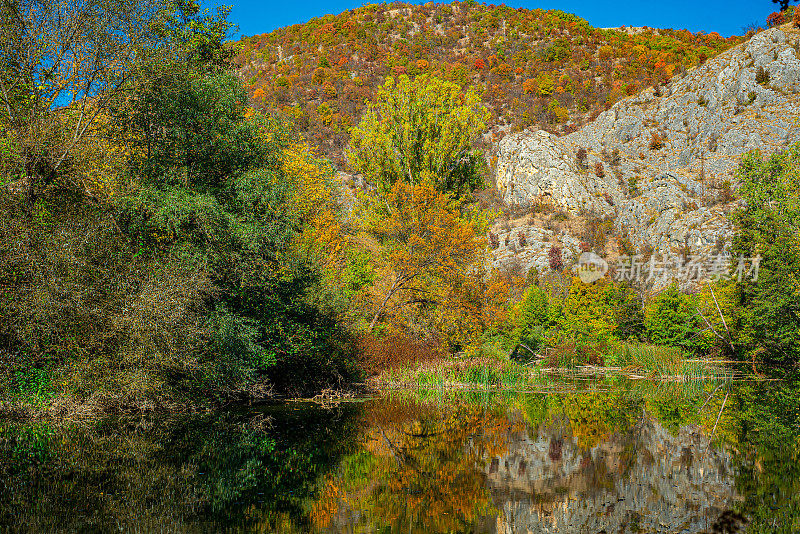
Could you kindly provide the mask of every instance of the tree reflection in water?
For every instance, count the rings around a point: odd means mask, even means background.
[[[0,423],[0,531],[156,531],[195,532],[222,531],[275,532],[732,532],[792,532],[800,529],[800,472],[797,467],[799,394],[796,384],[728,384],[712,394],[713,386],[688,392],[676,388],[663,390],[622,383],[597,383],[584,390],[567,390],[545,394],[463,395],[425,399],[420,395],[343,403],[327,408],[308,403],[291,403],[254,410],[162,420],[155,418],[109,420],[83,427],[56,428],[43,424]]]

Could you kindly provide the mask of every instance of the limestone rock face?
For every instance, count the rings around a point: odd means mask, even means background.
[[[610,204],[602,197],[602,193],[614,188],[616,184],[580,173],[568,146],[562,140],[544,131],[537,132],[508,136],[501,141],[496,173],[498,187],[504,192],[503,199],[507,204],[528,205],[536,203],[550,203],[576,213],[582,210],[593,211],[604,214],[613,214]]]
[[[499,144],[495,179],[499,194],[506,204],[520,209],[550,205],[586,225],[601,219],[613,221],[614,232],[608,241],[627,241],[634,250],[668,254],[688,253],[701,257],[710,257],[725,249],[733,231],[727,215],[736,205],[729,191],[737,186],[735,171],[743,154],[758,149],[767,155],[800,141],[800,33],[788,25],[760,32],[749,41],[731,49],[656,90],[652,88],[620,101],[580,130],[560,138],[542,131],[527,131],[505,137]],[[532,241],[512,254],[503,245],[495,250],[496,266],[516,256],[526,269],[542,263],[537,250],[553,246]],[[573,244],[585,241],[571,229],[555,230],[567,254],[579,254]],[[581,147],[587,151],[585,162],[578,162],[576,155]],[[492,229],[503,240],[503,228]],[[509,232],[519,232],[519,222]]]

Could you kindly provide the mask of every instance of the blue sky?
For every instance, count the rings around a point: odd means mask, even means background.
[[[746,1],[742,0],[725,1],[719,0],[677,0],[633,2],[617,2],[605,0],[581,0],[569,2],[547,1],[506,0],[505,4],[513,7],[559,9],[579,15],[597,27],[626,26],[644,26],[683,29],[708,32],[716,31],[724,36],[740,35],[743,26],[755,22],[763,25],[767,15],[778,7],[769,0]],[[328,14],[335,14],[358,7],[370,2],[341,0],[295,0],[259,2],[254,0],[205,0],[204,5],[233,4],[231,19],[238,26],[242,35],[262,34],[283,26],[305,22],[312,18]]]

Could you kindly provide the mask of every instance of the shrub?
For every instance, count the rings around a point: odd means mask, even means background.
[[[649,145],[650,150],[659,150],[664,147],[665,142],[665,138],[658,132],[651,132],[651,137]]]
[[[549,307],[548,298],[544,291],[536,285],[532,285],[526,291],[521,302],[517,305],[516,316],[515,333],[514,337],[517,342],[522,343],[532,350],[537,350],[543,339],[546,331],[549,326]]]
[[[558,221],[565,221],[569,219],[569,215],[563,210],[557,210],[552,217],[553,220]]]
[[[618,326],[614,334],[620,339],[640,339],[644,330],[644,314],[640,298],[637,292],[625,282],[609,285],[606,295],[609,303],[613,311],[614,323]]]
[[[579,147],[577,151],[575,160],[577,165],[580,170],[584,171],[588,169],[587,156],[587,150],[583,147]]]
[[[620,163],[621,159],[620,152],[618,148],[615,148],[612,150],[610,164],[614,167],[618,166]]]
[[[490,231],[488,235],[488,239],[490,247],[494,250],[498,248],[500,244],[499,239],[499,237],[495,233]]]
[[[660,293],[647,307],[645,311],[644,325],[648,337],[653,343],[683,348],[695,351],[710,347],[707,337],[702,335],[703,328],[694,303],[692,297],[682,292],[674,284]]]
[[[584,345],[589,344],[604,343],[612,339],[617,326],[614,321],[614,313],[607,296],[607,285],[601,282],[585,284],[578,278],[573,278],[569,288],[569,292],[557,321],[561,336]]]
[[[562,252],[561,248],[554,244],[549,250],[548,255],[550,269],[555,271],[559,271],[563,270],[564,266]]]
[[[536,82],[536,91],[539,96],[547,96],[552,95],[555,89],[555,82],[552,76],[546,73],[543,73],[537,77]]]
[[[768,27],[771,27],[783,24],[785,19],[783,12],[774,12],[767,16],[766,20]]]
[[[756,73],[756,82],[761,85],[764,85],[768,83],[770,79],[770,75],[763,66],[758,66]]]
[[[629,178],[627,184],[628,191],[631,196],[638,196],[640,193],[638,183],[641,177],[635,175],[630,177]]]
[[[732,183],[728,180],[724,180],[721,184],[719,190],[719,201],[723,203],[727,203],[731,202],[736,199],[732,189]]]
[[[594,172],[596,176],[602,178],[605,176],[605,172],[604,167],[602,163],[598,161],[598,162],[595,163],[594,168]]]
[[[417,340],[403,334],[394,334],[383,338],[370,334],[366,334],[359,338],[356,344],[358,351],[358,364],[364,374],[368,376],[376,376],[387,370],[416,365],[422,363],[434,361],[440,358],[443,354],[442,348],[439,343],[432,339]]]

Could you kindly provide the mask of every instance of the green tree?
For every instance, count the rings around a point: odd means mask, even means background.
[[[743,331],[740,335],[744,350],[761,354],[766,360],[793,362],[800,361],[800,146],[796,145],[788,150],[764,159],[758,151],[744,157],[737,174],[742,183],[740,194],[747,206],[734,213],[733,217],[737,230],[734,242],[734,256],[761,257],[757,282],[750,276],[744,276],[739,284],[741,291],[741,306],[743,313]]]
[[[516,318],[515,333],[514,337],[518,339],[518,342],[524,344],[532,350],[536,350],[544,338],[545,333],[549,325],[549,304],[547,295],[542,289],[535,285],[531,285],[525,292],[522,301],[518,304]]]
[[[246,119],[242,84],[232,74],[203,69],[174,71],[172,83],[143,85],[135,100],[131,123],[134,137],[144,145],[132,162],[133,171],[141,171],[141,186],[136,194],[122,201],[119,221],[132,240],[155,261],[167,251],[182,250],[202,263],[214,290],[201,305],[207,309],[211,341],[200,359],[203,385],[221,394],[239,391],[263,382],[267,376],[273,383],[300,393],[313,390],[328,380],[341,381],[353,371],[340,365],[346,338],[333,317],[321,310],[305,297],[320,280],[316,268],[294,253],[293,245],[302,229],[301,213],[290,208],[298,186],[297,177],[285,175],[282,157],[291,141],[286,124],[259,114]]]
[[[261,394],[271,385],[302,395],[354,377],[347,334],[335,320],[335,309],[320,302],[320,272],[297,243],[306,230],[306,211],[298,208],[304,177],[288,163],[287,149],[294,141],[287,125],[271,117],[247,112],[241,82],[220,65],[224,22],[206,27],[194,9],[161,28],[168,51],[149,50],[116,106],[108,108],[114,142],[131,147],[119,193],[99,203],[79,187],[69,187],[75,169],[66,166],[58,172],[68,179],[39,189],[32,202],[8,188],[0,189],[0,314],[6,319],[0,323],[0,391],[38,392],[49,383],[74,401],[96,402],[109,409],[191,405],[211,399]]]
[[[165,1],[161,0],[80,0],[73,2],[57,0],[4,0],[0,5],[0,112],[11,137],[19,148],[18,157],[24,166],[31,188],[53,182],[63,167],[70,164],[78,144],[102,134],[106,116],[128,98],[130,89],[143,74],[142,67],[147,62],[164,66],[164,59],[171,56],[174,62],[188,62],[198,49],[208,56],[212,54],[212,42],[219,51],[230,27],[226,20],[227,10],[223,9],[217,15],[201,14],[194,0]],[[74,182],[68,172],[61,176]]]
[[[612,307],[614,315],[614,322],[618,325],[616,336],[623,340],[632,339],[639,339],[643,332],[644,328],[644,317],[642,303],[641,299],[637,292],[626,283],[620,283],[618,284],[610,284],[607,292],[608,300]]]
[[[646,308],[644,322],[646,332],[650,340],[656,344],[680,347],[691,350],[701,350],[707,348],[710,344],[709,336],[703,333],[704,329],[695,304],[692,297],[682,292],[674,284],[660,293]]]
[[[489,116],[474,89],[463,90],[456,84],[425,75],[412,79],[404,75],[396,79],[390,77],[378,92],[376,102],[368,108],[358,126],[351,131],[351,144],[348,154],[351,167],[383,191],[388,191],[398,179],[412,184],[429,183],[441,192],[452,192],[458,195],[469,193],[481,185],[481,156],[473,147],[474,140],[483,132]]]

